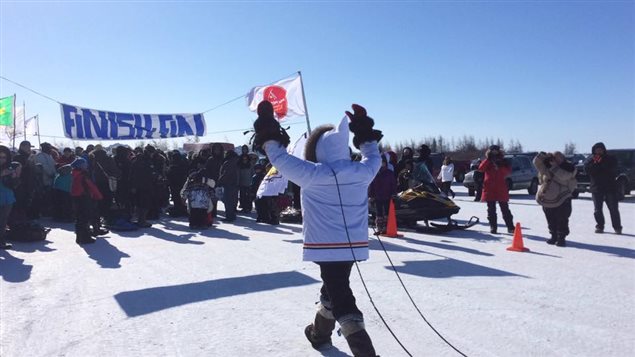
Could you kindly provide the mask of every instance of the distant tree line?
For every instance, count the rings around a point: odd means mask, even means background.
[[[453,137],[449,139],[440,135],[436,137],[431,136],[416,140],[412,139],[395,143],[387,143],[382,146],[382,150],[391,150],[400,154],[405,147],[416,149],[424,144],[430,147],[431,153],[439,153],[450,154],[456,159],[460,159],[465,160],[483,156],[484,152],[492,145],[497,145],[507,153],[519,153],[523,152],[523,146],[518,139],[512,139],[505,143],[502,139],[489,137],[477,140],[472,135],[467,135],[457,138]]]

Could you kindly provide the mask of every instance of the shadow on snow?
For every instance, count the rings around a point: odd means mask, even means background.
[[[141,290],[117,293],[114,297],[128,317],[135,317],[167,309],[192,303],[232,296],[318,283],[318,281],[304,274],[294,271],[290,271],[239,277],[227,278],[179,285],[149,288]]]
[[[33,266],[31,265],[24,264],[24,259],[20,259],[13,256],[6,250],[0,250],[0,275],[4,281],[14,283],[27,281],[30,277]]]
[[[497,277],[516,276],[525,278],[529,277],[504,271],[462,261],[449,258],[444,259],[423,261],[404,261],[402,266],[395,266],[395,269],[400,273],[413,275],[430,278],[470,277],[476,276],[489,277]],[[391,270],[393,268],[388,266],[384,268]]]
[[[635,259],[635,250],[627,248],[619,247],[615,247],[599,245],[590,244],[586,243],[578,242],[567,239],[566,244],[568,248],[573,248],[584,249],[598,252],[607,253],[619,257]],[[546,238],[532,235],[523,235],[524,238],[537,241],[545,242]]]
[[[121,267],[120,263],[122,258],[129,258],[129,255],[121,251],[107,240],[102,238],[98,238],[95,243],[81,246],[87,253],[90,259],[93,259],[99,266],[103,268],[115,269]]]

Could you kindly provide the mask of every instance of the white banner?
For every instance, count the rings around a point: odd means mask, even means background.
[[[298,75],[293,77],[287,78],[277,82],[271,85],[254,87],[247,96],[247,105],[252,112],[256,111],[259,103],[265,99],[273,104],[275,116],[280,122],[291,116],[304,116],[306,111],[304,105],[302,90],[301,76]]]
[[[284,178],[277,170],[275,167],[272,167],[266,175],[258,188],[257,193],[258,198],[265,196],[277,196],[285,191],[288,185],[288,179]],[[307,138],[307,134],[305,132],[294,144],[294,145],[287,148],[288,153],[299,158],[304,159],[304,150]]]
[[[154,139],[193,136],[204,136],[207,131],[203,114],[145,114],[123,113],[89,109],[61,103],[62,122],[65,136],[72,139],[123,140]]]

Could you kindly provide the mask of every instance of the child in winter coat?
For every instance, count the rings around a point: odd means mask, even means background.
[[[182,199],[187,202],[187,207],[189,214],[189,225],[190,229],[206,229],[211,226],[211,213],[213,209],[213,200],[215,197],[214,190],[215,184],[214,180],[205,177],[203,168],[191,174],[180,193]]]
[[[386,233],[386,229],[387,217],[392,196],[397,192],[397,183],[393,172],[388,169],[386,157],[382,154],[382,163],[379,171],[369,187],[369,197],[374,205],[375,207],[376,217],[375,219],[377,232],[380,234]]]
[[[555,152],[552,154],[548,154],[541,152],[534,158],[533,162],[539,173],[540,187],[536,195],[537,202],[542,206],[546,217],[551,238],[547,240],[547,244],[555,244],[563,248],[566,244],[565,239],[569,232],[569,228],[568,221],[572,211],[571,197],[573,192],[577,187],[577,183],[575,178],[576,172],[575,166],[567,161],[561,152]]]
[[[95,184],[88,175],[88,162],[83,158],[76,158],[71,165],[72,171],[71,195],[76,218],[75,222],[76,243],[81,244],[89,244],[96,241],[91,237],[106,234],[109,232],[101,229],[99,217],[97,210],[97,201],[103,199],[102,195]],[[89,229],[92,224],[92,231]]]
[[[376,356],[372,342],[364,326],[362,312],[357,308],[349,281],[350,274],[355,261],[368,260],[368,186],[378,172],[381,162],[377,143],[382,137],[381,131],[373,130],[374,121],[368,117],[364,108],[353,104],[354,113],[346,112],[351,121],[350,126],[345,117],[338,126],[323,126],[315,129],[307,140],[304,160],[289,154],[285,148],[291,141],[274,116],[273,104],[264,100],[258,107],[258,118],[254,123],[254,149],[265,152],[272,163],[282,175],[301,187],[304,246],[304,260],[317,263],[320,268],[320,275],[323,282],[318,312],[313,323],[305,327],[305,335],[313,347],[319,349],[331,343],[330,337],[337,320],[354,356]],[[349,128],[354,134],[353,144],[361,151],[362,158],[360,162],[351,161],[349,146]]]

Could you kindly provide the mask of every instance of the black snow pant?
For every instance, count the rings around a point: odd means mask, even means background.
[[[255,206],[257,214],[257,222],[269,222],[271,219],[271,214],[269,206],[270,197],[260,197],[262,198],[257,198],[255,201]]]
[[[603,212],[603,205],[605,201],[610,214],[612,225],[615,230],[622,230],[620,214],[618,207],[618,201],[616,192],[593,192],[592,197],[594,205],[594,215],[596,222],[596,228],[604,229],[605,224],[605,220]]]
[[[452,183],[451,181],[441,182],[441,190],[448,198],[451,194],[452,197],[454,197],[454,192],[451,188]]]
[[[252,210],[252,204],[251,191],[250,186],[241,186],[239,190],[240,198],[240,206],[243,210],[247,212],[251,212]]]
[[[153,191],[150,189],[137,189],[135,196],[135,205],[137,209],[138,218],[138,222],[143,224],[147,222],[149,212],[153,202]]]
[[[189,214],[189,227],[192,228],[209,227],[208,220],[208,214],[207,209],[195,208],[191,208]]]
[[[175,185],[171,185],[170,188],[170,192],[172,201],[174,206],[174,210],[176,211],[177,215],[184,215],[187,213],[187,209],[181,198],[180,193],[182,186],[181,184],[181,187]]]
[[[360,318],[364,317],[356,305],[355,298],[351,289],[349,279],[352,267],[355,262],[322,262],[316,263],[320,266],[321,276],[323,284],[320,291],[322,298],[331,303],[332,308],[332,312],[336,320],[345,315],[359,315]]]
[[[72,198],[73,202],[73,206],[75,213],[75,232],[77,236],[84,235],[89,236],[91,231],[90,226],[92,225],[94,231],[100,228],[100,224],[95,201],[88,196],[84,195],[85,196],[74,197]]]
[[[545,214],[547,220],[549,232],[552,237],[556,237],[558,239],[564,239],[570,233],[569,228],[569,218],[572,212],[572,206],[571,197],[563,202],[560,206],[551,208],[543,207],[543,211]]]
[[[223,199],[223,203],[225,207],[225,219],[231,221],[236,219],[236,212],[238,200],[238,186],[224,186]]]
[[[509,229],[514,229],[513,217],[511,211],[510,211],[508,202],[498,201],[506,227]],[[491,229],[496,229],[497,225],[497,218],[496,205],[497,201],[487,201],[487,205],[488,219]]]
[[[390,201],[390,199],[386,200],[382,200],[376,199],[375,201],[375,205],[376,217],[387,217],[389,213]]]

